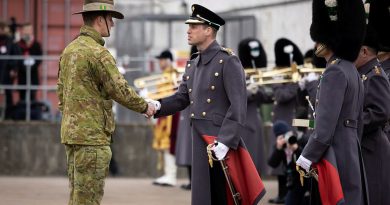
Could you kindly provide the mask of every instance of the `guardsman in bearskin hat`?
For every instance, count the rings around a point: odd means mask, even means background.
[[[189,45],[196,45],[200,55],[188,62],[182,82],[177,92],[172,96],[153,102],[157,104],[161,102],[161,108],[154,117],[170,115],[189,106],[192,128],[193,149],[192,164],[192,205],[224,205],[238,199],[242,204],[256,204],[264,194],[265,190],[259,175],[241,138],[246,122],[247,103],[245,75],[239,59],[231,50],[221,47],[216,40],[217,30],[226,23],[223,18],[208,9],[195,3],[192,7],[192,14],[186,22],[189,26],[187,33]],[[232,192],[228,191],[232,184],[236,191],[240,193],[239,199],[236,194],[232,195]],[[224,162],[227,164],[230,175],[225,173],[222,169]],[[219,161],[212,161],[213,156]]]
[[[263,135],[262,120],[259,112],[257,111],[262,103],[267,103],[271,101],[271,97],[267,94],[263,88],[258,85],[254,84],[249,84],[247,87],[247,120],[245,133],[242,136],[243,139],[249,152],[250,153],[259,173],[264,176],[266,169],[266,165],[265,150],[264,145],[265,141]],[[239,43],[238,50],[238,55],[240,59],[242,66],[246,69],[256,69],[265,68],[267,65],[267,57],[265,52],[261,43],[258,39],[252,38],[248,38],[243,40]]]
[[[373,18],[378,20],[376,20],[371,21],[371,22],[377,31],[378,43],[378,57],[380,61],[382,67],[389,78],[390,78],[390,26],[389,28],[388,24],[390,21],[390,1],[386,0],[379,0],[372,6],[378,7],[377,12],[370,14],[376,17]],[[390,141],[390,120],[385,127],[385,131]]]
[[[363,205],[368,203],[367,190],[365,184],[365,175],[361,156],[360,143],[362,124],[362,111],[364,96],[364,86],[357,70],[353,63],[357,58],[365,35],[366,19],[362,0],[313,0],[313,19],[310,30],[311,37],[316,43],[316,55],[325,58],[327,62],[327,66],[319,81],[318,90],[315,105],[316,118],[314,131],[297,162],[299,173],[318,177],[318,187],[322,203],[334,205],[339,204]]]
[[[281,121],[285,122],[290,126],[292,125],[292,121],[295,117],[297,104],[297,96],[299,87],[297,83],[290,82],[292,83],[280,83],[272,85],[273,93],[273,106],[271,116],[272,114],[272,122]],[[275,58],[275,69],[279,69],[291,67],[294,63],[298,65],[303,65],[303,57],[302,53],[296,44],[290,40],[285,38],[281,38],[276,41],[274,48]],[[285,197],[288,191],[286,185],[287,182],[285,165],[282,162],[279,166],[271,171],[272,175],[277,175],[278,179],[278,196],[274,198],[269,201],[271,203],[284,203]],[[269,148],[270,147],[272,151],[275,143],[274,140],[270,140]],[[279,75],[277,79],[281,78]]]
[[[62,113],[61,132],[61,141],[65,146],[70,187],[70,194],[69,205],[95,205],[100,204],[104,191],[104,181],[108,173],[110,160],[112,155],[110,147],[113,132],[115,127],[114,116],[112,112],[113,100],[134,111],[150,116],[154,114],[155,106],[151,103],[149,104],[132,89],[116,67],[115,59],[104,46],[105,42],[102,37],[109,37],[111,28],[114,24],[112,18],[123,19],[124,15],[115,10],[113,0],[84,0],[83,11],[77,13],[82,14],[84,24],[80,30],[80,35],[67,46],[60,57],[57,90],[59,101],[59,108]]]
[[[380,21],[384,21],[381,19],[376,19],[379,12],[389,12],[380,5],[380,0],[370,0],[365,3],[366,14],[368,12],[368,21],[365,39],[359,53],[358,58],[355,63],[358,70],[362,77],[365,88],[364,94],[363,121],[364,126],[361,144],[368,186],[370,204],[374,204],[381,205],[390,204],[390,196],[387,192],[390,188],[390,177],[387,176],[390,172],[390,164],[384,162],[390,158],[390,143],[383,129],[390,118],[390,86],[388,78],[381,66],[377,56],[377,52],[379,48],[378,39],[378,30],[372,25]]]

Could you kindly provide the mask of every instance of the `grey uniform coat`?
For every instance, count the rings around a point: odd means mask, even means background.
[[[282,84],[277,84],[273,85],[274,98],[273,107],[272,114],[271,112],[272,118],[272,122],[275,122],[279,120],[285,121],[287,123],[291,126],[292,125],[292,121],[295,117],[295,110],[297,103],[297,97],[299,86],[295,83],[286,83]],[[286,169],[284,164],[280,164],[277,168],[271,170],[271,175],[285,175]],[[270,151],[268,154],[271,156],[274,145],[275,147],[276,138],[272,132],[272,136],[268,146]]]
[[[364,98],[364,89],[362,81],[356,68],[351,62],[333,57],[329,61],[326,69],[320,79],[319,88],[316,99],[316,111],[315,128],[301,155],[314,163],[319,162],[329,152],[334,151],[335,161],[339,176],[343,192],[346,205],[363,205],[366,199],[365,188],[364,170],[362,162],[359,137],[361,129],[358,129],[360,119],[362,115],[363,102]]]
[[[265,141],[263,135],[263,124],[260,113],[259,113],[258,109],[263,102],[268,101],[268,96],[260,89],[254,94],[248,91],[247,92],[247,119],[246,128],[242,136],[242,138],[250,154],[259,173],[264,176],[265,172],[267,168],[266,161],[266,155],[264,146]]]
[[[361,145],[368,185],[370,205],[386,205],[390,204],[390,194],[387,193],[390,189],[390,179],[389,175],[390,171],[390,163],[387,162],[390,158],[390,143],[383,129],[390,116],[390,88],[389,81],[385,73],[379,64],[378,60],[375,58],[358,69],[359,72],[362,76],[365,88],[365,93],[363,113],[363,121],[364,125],[362,141]]]
[[[381,61],[381,65],[388,78],[390,79],[390,59],[387,60],[382,62]],[[390,142],[390,121],[389,121],[386,126],[385,129],[384,129],[387,136]]]
[[[192,162],[192,140],[191,136],[190,115],[190,110],[188,106],[187,108],[180,112],[180,116],[177,134],[176,148],[175,152],[176,160],[176,164],[179,166],[191,166]]]
[[[232,149],[236,149],[242,142],[241,133],[245,127],[247,103],[245,74],[238,57],[230,53],[215,41],[206,49],[200,53],[198,57],[188,62],[182,82],[178,90],[174,95],[161,100],[161,109],[155,116],[157,117],[169,115],[181,110],[189,106],[192,128],[193,151],[192,160],[192,205],[211,205],[211,193],[209,171],[208,157],[206,151],[206,144],[202,138],[202,135],[212,135],[217,136],[217,140]]]
[[[274,104],[272,113],[273,117],[273,122],[277,121],[278,120],[282,120],[289,124],[290,125],[292,125],[292,121],[295,117],[295,110],[297,101],[296,96],[297,98],[298,89],[299,87],[297,83],[286,83],[284,84],[276,84],[273,86],[274,94]]]

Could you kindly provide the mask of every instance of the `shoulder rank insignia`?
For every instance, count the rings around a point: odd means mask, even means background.
[[[221,47],[221,50],[229,54],[230,55],[235,55],[235,54],[231,48],[229,48]]]
[[[380,75],[381,73],[380,69],[376,66],[375,65],[375,70],[374,68],[375,74]]]
[[[332,65],[338,63],[339,61],[339,59],[335,58],[337,59],[334,59],[331,63]]]

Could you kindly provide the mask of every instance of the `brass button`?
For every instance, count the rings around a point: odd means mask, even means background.
[[[191,65],[192,64],[187,64],[187,67],[190,67]]]
[[[194,117],[194,113],[191,113],[191,117]]]
[[[190,94],[192,91],[191,87],[188,91]]]
[[[211,103],[211,99],[207,99],[207,103]]]
[[[202,116],[205,117],[206,116],[206,112],[202,112]]]
[[[221,65],[223,62],[222,58],[219,62]]]
[[[320,103],[319,102],[318,98],[317,100],[316,98],[316,104]]]
[[[190,100],[190,104],[193,104],[195,102],[191,101]]]
[[[275,102],[272,104],[277,105],[278,104],[277,101],[273,101]]]
[[[218,77],[219,75],[219,73],[217,71],[215,74],[215,77]]]
[[[190,76],[186,76],[186,80],[189,80],[190,78]]]
[[[346,124],[348,125],[349,124],[349,120],[346,120]]]
[[[215,86],[211,86],[211,90],[215,90]]]

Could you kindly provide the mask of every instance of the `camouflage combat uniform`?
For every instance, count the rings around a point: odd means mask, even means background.
[[[58,85],[59,108],[63,115],[61,127],[61,143],[65,144],[67,158],[68,172],[71,190],[69,204],[99,204],[103,195],[104,180],[108,173],[108,168],[111,157],[111,151],[109,146],[111,142],[111,136],[115,128],[114,117],[112,111],[113,100],[134,111],[141,113],[147,112],[147,104],[142,98],[138,96],[134,90],[129,87],[127,82],[118,70],[114,59],[107,49],[103,46],[105,42],[99,33],[91,27],[87,26],[83,26],[80,31],[80,36],[68,45],[61,55]]]

